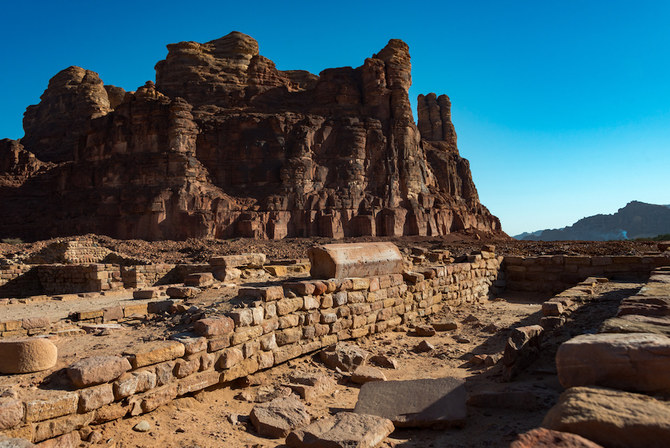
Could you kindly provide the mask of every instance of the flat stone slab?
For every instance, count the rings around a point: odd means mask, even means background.
[[[636,315],[625,315],[608,319],[600,326],[599,333],[652,333],[670,336],[670,316],[659,317]]]
[[[396,427],[431,427],[435,428],[460,427],[465,424],[467,413],[466,404],[467,394],[463,380],[455,378],[442,378],[438,379],[423,379],[403,381],[369,382],[361,387],[354,413],[375,415],[390,419]]]
[[[227,268],[233,268],[246,267],[261,268],[266,262],[266,255],[261,253],[246,253],[242,254],[219,256],[212,257],[209,261],[210,265],[215,266],[221,266]]]
[[[559,380],[564,387],[595,385],[631,391],[652,392],[670,391],[670,338],[665,335],[641,333],[618,334],[614,333],[600,333],[602,334],[581,335],[563,343],[559,348],[556,355],[556,362]]]
[[[0,373],[5,374],[17,374],[34,372],[46,370],[54,367],[57,361],[58,352],[57,348],[50,340],[43,338],[24,338],[16,339],[0,340]]]
[[[321,246],[316,246],[309,249],[308,253],[311,265],[310,273],[313,278],[321,279],[376,276],[381,275],[403,273],[403,258],[397,246],[389,242],[376,242],[374,243],[354,243],[328,244]]]
[[[286,443],[289,447],[302,448],[373,448],[379,446],[394,429],[393,423],[389,420],[378,416],[345,412],[341,412],[335,415],[317,421],[301,429],[291,432],[286,439]]]
[[[549,429],[574,433],[609,448],[658,448],[667,447],[670,439],[670,406],[649,396],[593,387],[575,387],[567,390],[560,396],[559,401],[545,416],[542,426]]]

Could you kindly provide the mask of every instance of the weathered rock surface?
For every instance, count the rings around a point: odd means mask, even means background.
[[[351,344],[343,343],[338,343],[329,347],[328,347],[320,352],[320,358],[325,365],[333,369],[338,369],[347,372],[352,372],[359,366],[365,363],[370,356],[370,353],[359,347]]]
[[[403,258],[397,246],[389,242],[374,242],[376,243],[333,244],[311,247],[308,252],[311,266],[310,274],[314,278],[328,279],[333,278],[362,277],[401,273],[403,268]]]
[[[301,429],[291,432],[285,441],[289,447],[302,448],[373,448],[378,446],[394,429],[393,423],[388,419],[376,416],[346,412],[341,412],[335,415],[317,421]]]
[[[459,427],[464,425],[467,413],[466,404],[466,392],[463,380],[452,378],[443,378],[439,379],[427,379],[400,381],[370,382],[363,385],[360,390],[354,412],[361,414],[369,414],[387,418],[393,422],[396,427],[432,427],[436,428],[451,427]]]
[[[235,32],[207,43],[185,42],[168,45],[168,56],[156,65],[156,84],[149,82],[132,93],[104,84],[96,73],[73,66],[52,77],[38,105],[28,107],[24,119],[25,136],[19,143],[38,159],[59,164],[48,170],[36,169],[40,161],[13,162],[8,171],[21,171],[25,179],[0,192],[0,236],[35,238],[92,232],[121,238],[172,239],[239,236],[277,239],[298,236],[358,236],[441,235],[467,228],[499,233],[501,224],[479,201],[467,161],[459,156],[448,97],[431,95],[419,98],[419,128],[414,122],[408,95],[412,75],[408,45],[396,38],[357,68],[326,69],[317,76],[304,71],[279,71],[272,62],[259,54],[257,41],[241,33]]]
[[[27,440],[18,438],[13,438],[7,437],[1,434],[0,435],[0,448],[33,448],[36,446]]]
[[[627,334],[604,334],[581,335],[567,341],[560,346],[556,355],[556,363],[559,380],[564,387],[595,385],[625,390],[647,392],[663,392],[670,391],[670,338],[664,335],[639,333]]]
[[[126,358],[118,356],[96,356],[83,359],[72,364],[67,370],[67,374],[75,386],[80,388],[112,381],[131,369],[131,365]]]
[[[358,384],[364,384],[369,382],[378,381],[386,381],[386,377],[383,372],[379,369],[371,366],[363,365],[355,369],[350,378],[351,381]]]
[[[509,381],[539,357],[541,346],[542,336],[544,331],[543,327],[536,325],[514,328],[507,342],[501,361],[503,365],[503,379]]]
[[[561,395],[558,403],[545,416],[542,426],[549,429],[574,433],[607,447],[618,448],[659,448],[667,446],[670,435],[670,407],[666,404],[648,396],[599,388],[583,387],[575,387],[567,390]]]
[[[54,164],[42,162],[32,153],[24,149],[23,145],[16,140],[4,139],[0,139],[0,186],[20,187],[26,180],[40,171],[44,171],[54,166]]]
[[[306,408],[302,402],[294,397],[288,397],[286,398],[278,398],[267,403],[259,404],[254,407],[250,415],[250,419],[256,430],[260,435],[275,438],[281,438],[285,437],[294,429],[309,425],[311,418]]]
[[[41,338],[27,338],[29,339],[4,340],[0,340],[0,373],[7,374],[30,373],[50,369],[56,365],[58,353],[57,347],[51,341]]]
[[[538,428],[519,435],[517,438],[510,446],[510,448],[602,448],[602,446],[588,440],[578,435],[565,432],[555,431],[543,428]]]

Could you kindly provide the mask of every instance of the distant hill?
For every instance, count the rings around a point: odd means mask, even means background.
[[[558,229],[549,229],[532,232],[526,232],[513,237],[520,240],[545,241],[576,240],[598,241],[645,238],[653,237],[657,235],[670,233],[670,206],[650,204],[637,201],[632,201],[612,215],[600,214],[581,219],[571,226]]]

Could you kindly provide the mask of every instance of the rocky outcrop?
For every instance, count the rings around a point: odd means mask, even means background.
[[[2,139],[0,142],[0,187],[5,186],[16,187],[20,186],[23,182],[40,171],[53,167],[53,164],[40,161],[34,154],[24,149],[22,145],[16,140]]]
[[[479,201],[467,161],[459,156],[447,96],[420,96],[419,127],[415,124],[408,95],[412,75],[408,45],[395,39],[357,68],[326,69],[318,76],[302,71],[279,71],[271,61],[259,54],[256,40],[235,31],[208,43],[185,42],[168,45],[168,56],[156,65],[156,84],[149,82],[132,93],[104,84],[95,73],[72,66],[52,78],[39,106],[29,106],[23,123],[27,134],[20,142],[41,160],[61,162],[47,173],[38,172],[20,186],[0,193],[0,211],[8,218],[0,226],[0,235],[33,238],[91,232],[122,238],[254,237],[259,238],[429,235],[442,235],[466,229],[500,233],[500,223]]]

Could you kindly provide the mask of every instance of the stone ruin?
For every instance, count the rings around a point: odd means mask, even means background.
[[[510,330],[501,355],[473,355],[469,363],[500,372],[499,379],[513,385],[548,348],[545,341],[571,322],[572,317],[608,298],[597,293],[612,278],[631,277],[646,279],[644,288],[621,301],[617,315],[599,324],[598,332],[570,337],[557,348],[555,374],[565,390],[543,420],[542,427],[522,435],[510,446],[563,446],[556,441],[568,440],[575,446],[664,446],[670,433],[670,407],[664,399],[670,390],[666,373],[670,365],[670,251],[640,256],[552,256],[524,257],[496,255],[493,245],[465,256],[453,257],[447,252],[402,253],[392,243],[355,243],[313,247],[309,263],[275,264],[261,253],[213,257],[208,264],[175,266],[144,265],[132,276],[122,274],[114,292],[91,284],[87,293],[4,299],[5,307],[53,302],[88,304],[79,311],[58,317],[37,316],[0,323],[0,391],[15,378],[61,378],[54,387],[22,388],[0,396],[0,434],[26,439],[38,446],[75,446],[106,422],[149,413],[174,400],[204,390],[213,390],[316,352],[321,362],[361,386],[356,407],[313,422],[302,401],[314,401],[335,388],[333,378],[294,373],[287,385],[294,395],[271,396],[253,407],[249,425],[261,437],[286,440],[287,446],[378,446],[397,428],[467,428],[473,409],[538,409],[536,396],[524,389],[479,390],[458,377],[445,378],[387,381],[382,369],[395,367],[397,362],[387,356],[372,354],[350,343],[393,331],[406,331],[425,340],[414,349],[417,353],[435,350],[425,338],[457,328],[461,324],[432,318],[443,310],[476,309],[507,290],[544,292],[551,298],[541,304],[540,314]],[[168,320],[168,337],[127,347],[103,356],[80,353],[63,364],[55,345],[60,339],[93,337],[139,321],[148,323]],[[193,306],[195,296],[220,291],[207,305]],[[112,305],[95,308],[95,302],[117,297]],[[66,276],[66,270],[55,270],[54,275]],[[536,445],[550,439],[556,444]],[[478,321],[471,315],[462,322]]]
[[[38,104],[27,107],[23,120],[25,136],[18,141],[0,140],[0,237],[36,239],[93,233],[125,239],[183,239],[191,237],[250,237],[255,238],[438,235],[469,229],[500,234],[500,222],[480,203],[467,160],[459,156],[448,96],[419,95],[418,124],[414,121],[408,95],[411,79],[409,47],[396,38],[357,68],[346,67],[323,70],[318,76],[301,70],[279,71],[273,62],[259,54],[258,42],[242,33],[234,32],[208,43],[184,42],[169,45],[166,59],[156,63],[156,83],[149,81],[132,93],[104,83],[95,72],[72,66],[52,77]]]

